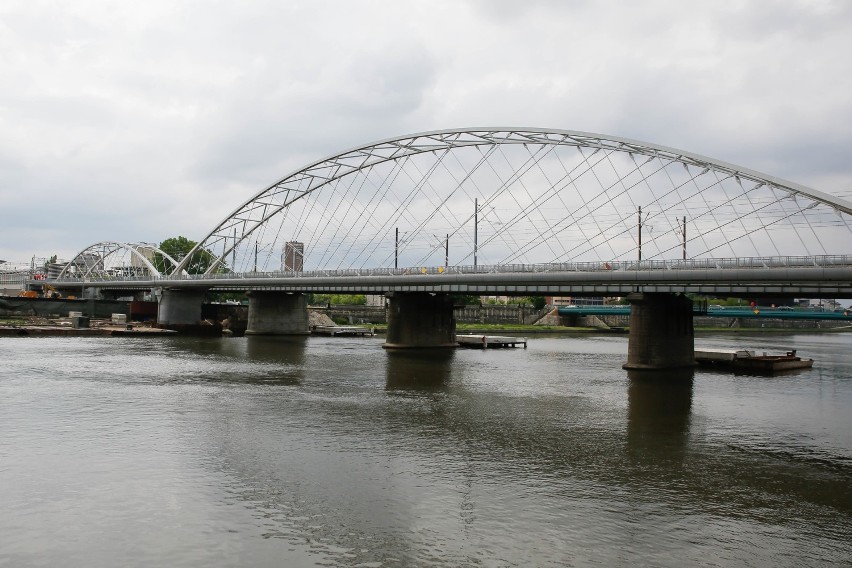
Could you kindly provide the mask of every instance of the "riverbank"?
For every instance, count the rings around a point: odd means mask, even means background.
[[[778,334],[788,334],[792,333],[799,334],[815,334],[852,332],[852,326],[842,326],[840,327],[796,328],[769,327],[765,328],[761,327],[728,328],[710,327],[696,327],[694,330],[696,334],[753,334],[757,333]]]
[[[604,327],[582,326],[570,327],[564,326],[522,325],[502,324],[457,324],[457,332],[506,332],[530,334],[541,333],[545,334],[554,333],[612,333],[623,334],[629,332],[629,326],[602,328]],[[827,333],[848,332],[852,331],[852,326],[793,329],[787,327],[741,328],[695,327],[695,334],[713,333],[734,334],[741,333],[745,334],[762,333]],[[379,326],[375,329],[379,333]]]
[[[150,322],[133,322],[130,326],[114,325],[108,319],[92,319],[88,328],[74,328],[69,318],[25,317],[17,316],[9,318],[0,318],[0,336],[25,336],[29,335],[50,336],[79,335],[83,336],[114,335],[160,335],[177,332],[160,329]],[[629,327],[557,326],[545,325],[458,323],[456,328],[459,333],[504,334],[519,335],[560,334],[629,334]],[[751,328],[735,328],[695,327],[695,335],[718,334],[789,334],[792,329],[779,327]],[[852,332],[852,326],[838,327],[796,329],[795,333],[814,334]],[[387,325],[370,326],[376,334],[386,334]]]
[[[457,323],[456,330],[460,333],[509,333],[514,335],[555,334],[629,334],[629,327],[564,326],[527,325],[515,324],[469,324]],[[842,327],[793,329],[789,328],[731,328],[695,327],[695,334],[752,334],[756,333],[781,334],[798,333],[811,334],[848,332],[852,331],[852,325]],[[386,334],[386,325],[372,325],[371,327],[376,334]]]
[[[509,332],[513,334],[549,334],[572,333],[627,333],[627,328],[616,327],[610,328],[606,328],[587,326],[561,326],[539,325],[505,324],[468,324],[458,323],[456,327],[457,331],[463,333],[482,333]]]
[[[114,324],[110,319],[94,319],[89,321],[88,327],[74,327],[70,318],[20,317],[0,318],[0,337],[33,336],[156,336],[176,335],[175,330],[161,329],[150,323]]]

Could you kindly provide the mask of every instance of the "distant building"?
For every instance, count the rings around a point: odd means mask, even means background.
[[[284,244],[282,255],[282,270],[290,272],[302,272],[304,265],[304,243],[292,241]]]
[[[85,272],[88,267],[93,266],[103,266],[103,261],[99,255],[89,254],[78,256],[71,264],[71,269],[72,273],[76,271],[81,271]],[[43,269],[48,278],[57,278],[62,271],[69,263],[64,260],[57,260],[54,258],[52,262],[49,260],[44,262]]]
[[[92,253],[82,253],[76,257],[71,263],[70,270],[72,273],[85,274],[91,271],[104,271],[104,260],[100,255]],[[60,261],[54,264],[59,265],[59,272],[67,265],[64,261]],[[49,277],[54,277],[49,265],[47,271]],[[55,276],[58,276],[58,271]]]
[[[139,247],[134,247],[139,256],[134,254],[130,256],[130,260],[131,266],[138,269],[142,269],[147,273],[147,266],[140,256],[152,264],[155,264],[155,253],[154,249],[146,246],[141,246]]]
[[[0,261],[0,296],[18,296],[21,291],[26,289],[26,285],[33,277],[33,271],[25,265],[19,265],[12,263],[7,263],[4,261]]]

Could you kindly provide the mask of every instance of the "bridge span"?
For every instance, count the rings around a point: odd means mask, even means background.
[[[95,276],[83,279],[61,278],[52,281],[54,285],[67,287],[120,290],[134,290],[160,288],[232,291],[273,290],[295,293],[335,293],[382,294],[392,292],[416,292],[520,296],[543,295],[578,295],[621,296],[634,292],[659,293],[687,293],[703,295],[746,296],[762,295],[834,298],[852,297],[852,254],[815,257],[797,257],[596,263],[572,263],[521,265],[470,266],[332,270],[297,272],[293,271],[165,275],[154,278]]]
[[[389,294],[390,306],[387,347],[441,347],[455,344],[450,294],[525,295],[626,295],[632,304],[629,368],[651,369],[692,365],[692,309],[684,294],[852,298],[852,272],[848,244],[852,235],[852,202],[803,185],[692,152],[616,136],[549,128],[486,127],[439,130],[392,138],[349,149],[299,168],[245,200],[187,251],[169,255],[150,246],[100,243],[80,252],[53,285],[102,290],[161,289],[160,322],[167,327],[196,324],[205,292],[236,289],[250,293],[249,331],[253,333],[305,333],[305,292]]]
[[[247,291],[250,297],[248,334],[284,334],[307,333],[307,293],[347,293],[386,294],[390,299],[387,348],[456,346],[451,294],[504,295],[612,295],[629,297],[631,304],[631,338],[627,369],[653,369],[688,366],[693,362],[692,302],[684,294],[689,293],[718,296],[799,296],[833,298],[852,297],[852,256],[833,256],[823,257],[776,258],[699,261],[614,263],[598,264],[525,265],[358,270],[195,275],[174,274],[154,279],[141,277],[54,281],[54,285],[106,290],[160,289],[159,321],[168,327],[179,327],[197,323],[205,294],[209,291]],[[719,317],[752,317],[751,312],[737,316],[732,309]],[[589,310],[560,310],[562,314]],[[791,313],[778,311],[782,317],[792,317]],[[617,308],[598,309],[612,314]]]

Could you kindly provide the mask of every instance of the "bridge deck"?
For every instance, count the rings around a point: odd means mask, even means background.
[[[622,296],[632,292],[692,293],[702,295],[746,297],[764,295],[819,298],[852,298],[852,255],[819,257],[794,257],[673,261],[649,261],[607,264],[606,270],[596,263],[577,263],[440,267],[417,270],[386,268],[378,269],[289,272],[258,272],[197,275],[176,274],[159,277],[96,278],[31,281],[30,286],[51,285],[60,288],[94,288],[120,290],[142,290],[154,288],[193,288],[214,291],[274,290],[298,293],[382,294],[389,292],[416,292],[527,296],[532,295],[609,295]]]

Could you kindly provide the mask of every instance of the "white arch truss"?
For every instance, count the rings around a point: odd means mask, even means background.
[[[104,241],[90,245],[79,252],[63,268],[57,279],[76,279],[80,280],[93,279],[102,280],[106,279],[155,278],[174,273],[179,262],[153,244],[145,243],[126,243],[114,241]],[[163,274],[154,264],[155,258],[161,259],[166,268]]]
[[[852,231],[852,203],[802,185],[694,153],[625,138],[577,131],[534,128],[474,128],[433,131],[393,138],[344,151],[300,168],[250,198],[223,219],[177,267],[183,271],[195,251],[204,248],[218,257],[207,272],[327,269],[486,263],[496,264],[643,259],[845,254]]]

